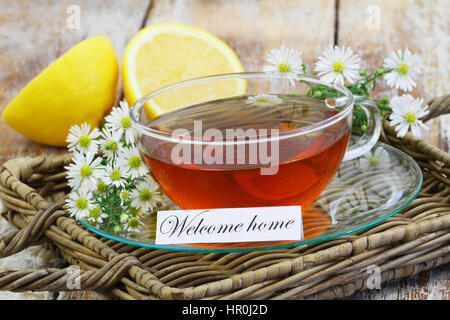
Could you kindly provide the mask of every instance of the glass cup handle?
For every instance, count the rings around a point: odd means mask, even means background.
[[[355,105],[358,104],[365,112],[367,116],[367,128],[363,134],[356,142],[351,145],[349,145],[344,156],[343,161],[351,160],[357,158],[371,150],[378,140],[380,136],[381,132],[381,121],[380,112],[378,108],[374,102],[364,97],[355,97]]]

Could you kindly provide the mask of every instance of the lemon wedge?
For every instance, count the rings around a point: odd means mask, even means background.
[[[105,36],[96,36],[80,42],[52,63],[26,85],[2,112],[2,119],[11,127],[23,135],[39,143],[54,146],[67,146],[66,139],[69,130],[72,125],[87,122],[92,127],[98,127],[104,115],[110,111],[115,102],[119,70],[118,63],[114,48],[110,40]]]

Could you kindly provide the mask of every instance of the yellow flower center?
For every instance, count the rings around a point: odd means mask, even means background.
[[[81,177],[85,178],[86,177],[90,176],[92,173],[92,168],[88,165],[83,165],[80,169],[80,173]]]
[[[129,208],[129,212],[133,215],[134,215],[138,214],[139,210],[137,208],[130,206]]]
[[[290,65],[288,63],[284,62],[283,62],[279,64],[279,71],[282,72],[289,72],[290,70]]]
[[[409,124],[415,123],[416,121],[416,115],[414,113],[410,112],[409,112],[404,115],[404,117],[405,121]]]
[[[128,163],[129,161],[129,166],[134,169],[138,168],[139,166],[140,168],[141,163],[141,159],[137,156],[132,156],[131,158],[130,156]]]
[[[102,192],[106,191],[107,187],[105,183],[103,181],[99,181],[97,184],[97,190],[98,192]]]
[[[100,215],[100,209],[98,208],[92,208],[94,209],[90,209],[89,212],[89,216],[92,218],[98,218]]]
[[[128,191],[122,191],[120,194],[121,199],[123,200],[127,200],[129,198],[129,194]]]
[[[84,210],[87,206],[87,200],[85,198],[81,197],[79,198],[75,201],[75,207],[82,210],[83,208]]]
[[[127,129],[131,127],[131,121],[129,117],[125,117],[121,119],[121,124],[122,128]]]
[[[128,225],[132,228],[137,228],[139,225],[139,220],[137,218],[133,217],[129,220]]]
[[[79,138],[79,145],[85,148],[89,146],[91,141],[91,140],[88,135],[84,135]]]
[[[110,173],[110,178],[115,181],[120,179],[121,177],[121,172],[119,170],[115,169],[113,169]]]
[[[139,197],[140,200],[145,202],[146,201],[150,200],[152,196],[152,193],[147,189],[143,189],[145,190],[141,190],[138,197]]]
[[[403,63],[402,63],[398,65],[396,70],[399,74],[403,75],[407,74],[409,69],[407,64]]]
[[[333,63],[332,68],[334,72],[338,73],[342,73],[344,69],[344,65],[343,62],[339,61],[337,61]]]
[[[378,166],[379,162],[379,158],[375,156],[371,156],[369,159],[369,165],[374,167],[377,166]]]

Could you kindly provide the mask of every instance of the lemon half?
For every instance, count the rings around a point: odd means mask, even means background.
[[[142,96],[154,90],[169,84],[184,80],[203,76],[227,73],[242,72],[243,68],[238,58],[232,49],[219,38],[200,28],[177,23],[167,22],[152,25],[143,29],[134,36],[126,47],[122,62],[122,74],[124,93],[127,102],[131,105]],[[145,106],[147,115],[150,119],[179,107],[201,102],[214,98],[222,98],[244,94],[246,90],[246,81],[239,80],[223,80],[204,85],[197,85],[177,90],[176,94],[166,94],[148,102]]]

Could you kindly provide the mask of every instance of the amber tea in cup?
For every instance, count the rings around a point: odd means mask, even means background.
[[[139,147],[152,174],[168,197],[182,209],[227,208],[299,205],[306,207],[317,198],[330,181],[344,158],[352,159],[369,150],[377,140],[377,125],[372,123],[355,145],[347,148],[351,131],[354,97],[344,86],[328,85],[336,92],[328,101],[307,96],[309,86],[303,82],[319,84],[319,80],[313,77],[303,77],[301,83],[297,75],[291,75],[296,86],[279,86],[280,82],[289,81],[286,76],[264,73],[242,73],[207,77],[190,80],[167,86],[145,96],[136,102],[131,111],[131,116],[140,135]],[[176,103],[176,109],[153,119],[147,116],[145,104],[161,104],[169,102]],[[220,83],[231,82],[245,89],[244,94],[236,95],[221,91]],[[190,88],[200,85],[204,93],[202,97],[190,96]],[[371,108],[370,102],[361,102]]]

